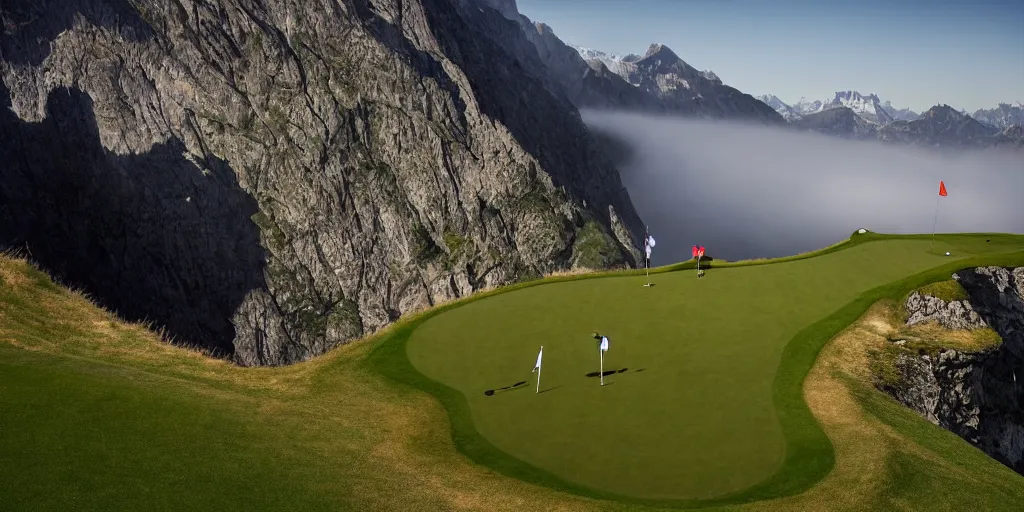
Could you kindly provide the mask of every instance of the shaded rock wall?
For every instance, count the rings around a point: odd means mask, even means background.
[[[153,319],[177,338],[231,354],[242,365],[274,365],[300,361],[391,323],[403,314],[489,286],[499,285],[597,260],[611,267],[634,265],[642,226],[614,168],[586,130],[574,107],[473,24],[482,15],[507,23],[495,10],[467,15],[463,3],[446,0],[393,1],[201,0],[12,0],[0,9],[1,152],[7,165],[0,167],[0,248],[25,248],[46,268],[131,319]]]
[[[263,249],[259,244],[259,233],[249,217],[258,211],[256,202],[238,186],[233,170],[222,160],[212,157],[201,163],[183,157],[184,145],[176,137],[155,145],[143,154],[115,155],[101,147],[91,99],[79,90],[56,88],[48,94],[45,119],[38,123],[23,123],[5,108],[0,112],[0,130],[6,143],[0,145],[0,161],[4,162],[0,184],[0,247],[22,247],[26,241],[30,256],[66,280],[99,297],[123,315],[169,327],[177,338],[209,348],[219,355],[232,354],[234,333],[231,317],[249,292],[262,286]],[[0,83],[0,95],[7,92]]]

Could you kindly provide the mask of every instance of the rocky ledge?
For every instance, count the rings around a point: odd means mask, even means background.
[[[879,383],[880,388],[933,423],[953,432],[1019,473],[1024,474],[1024,382],[1018,385],[1017,379],[1024,375],[1024,268],[983,267],[961,271],[952,276],[967,290],[970,299],[948,301],[914,292],[906,301],[907,325],[933,322],[950,329],[992,328],[1004,340],[998,346],[975,352],[943,350],[930,354],[902,350],[895,359],[896,378]]]
[[[931,322],[935,322],[948,329],[972,329],[988,327],[987,323],[973,308],[968,300],[956,300],[946,301],[936,297],[914,292],[907,298],[906,309],[909,314],[906,324],[910,326]]]

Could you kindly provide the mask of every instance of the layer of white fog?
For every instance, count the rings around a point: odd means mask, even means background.
[[[613,136],[629,145],[628,157],[618,167],[637,210],[658,242],[651,263],[662,264],[689,259],[692,244],[705,245],[708,255],[729,260],[787,255],[822,247],[844,239],[860,227],[883,233],[931,233],[938,199],[937,232],[1024,232],[1024,154],[990,150],[948,154],[926,149],[887,145],[750,125],[618,113],[587,111],[582,114],[590,128]],[[949,196],[938,198],[939,181],[944,180]]]

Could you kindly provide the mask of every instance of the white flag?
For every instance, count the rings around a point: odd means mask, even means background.
[[[654,238],[652,237],[654,236],[648,236],[648,240],[647,245],[651,248],[655,247],[656,243]]]
[[[606,336],[602,336],[601,340],[600,349],[602,351],[608,351],[609,349],[609,340]]]
[[[541,368],[543,351],[543,347],[541,347],[540,351],[538,354],[536,362],[533,371],[536,371]]]

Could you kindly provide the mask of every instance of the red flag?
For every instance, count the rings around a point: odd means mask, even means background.
[[[695,259],[698,255],[698,248],[695,244],[692,248],[692,255]]]
[[[705,250],[704,246],[700,246],[698,250],[697,255],[699,257],[703,257],[705,252]]]
[[[939,195],[940,196],[947,196],[947,192],[943,181],[940,180]]]

